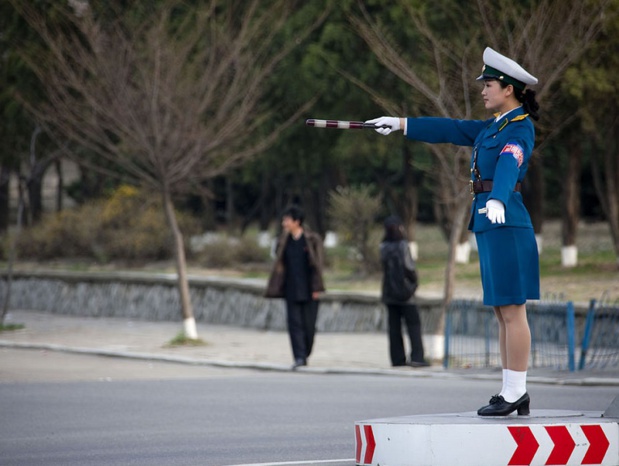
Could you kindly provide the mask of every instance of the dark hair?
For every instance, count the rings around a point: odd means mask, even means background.
[[[302,225],[304,220],[304,213],[302,209],[297,205],[291,205],[286,208],[283,212],[281,217],[290,217],[292,220],[299,221],[299,224]]]
[[[535,120],[539,120],[539,113],[538,115],[539,105],[536,99],[536,92],[530,89],[523,90],[513,86],[516,99],[522,104],[525,111],[528,114]],[[500,84],[502,88],[506,88],[509,84],[499,80],[497,80]]]
[[[384,222],[385,233],[384,234],[383,241],[387,242],[391,242],[400,241],[405,239],[402,219],[395,215],[393,215],[386,218]]]

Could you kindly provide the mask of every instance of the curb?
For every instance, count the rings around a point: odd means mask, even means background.
[[[481,374],[456,374],[432,370],[416,369],[412,372],[403,372],[399,370],[387,369],[369,369],[338,367],[319,368],[313,367],[304,367],[298,368],[293,371],[289,365],[244,361],[235,362],[209,359],[201,359],[145,353],[107,350],[93,348],[75,347],[53,344],[23,343],[0,340],[0,348],[42,350],[120,358],[154,361],[200,366],[224,368],[247,369],[278,372],[294,372],[312,374],[376,375],[396,377],[421,378],[459,379],[468,380],[500,380],[499,375]],[[532,383],[550,385],[583,386],[619,386],[619,378],[587,377],[562,379],[557,377],[529,376],[526,383]]]

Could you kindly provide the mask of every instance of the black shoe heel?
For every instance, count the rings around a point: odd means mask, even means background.
[[[481,408],[476,413],[481,416],[506,416],[515,411],[517,411],[518,415],[529,415],[530,411],[529,409],[530,401],[529,395],[526,392],[520,399],[512,403],[506,402],[502,396],[499,396],[491,398],[490,404]]]
[[[517,410],[517,414],[520,415],[528,415],[530,414],[530,410],[529,408],[530,404],[530,400],[531,399],[527,398],[518,406]]]

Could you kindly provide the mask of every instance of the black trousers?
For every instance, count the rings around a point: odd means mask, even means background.
[[[305,361],[311,353],[313,346],[315,333],[315,329],[318,312],[319,301],[314,300],[305,302],[298,302],[286,300],[287,312],[287,322],[293,356],[295,360],[301,360]]]
[[[403,305],[388,304],[388,329],[390,349],[390,354],[392,365],[397,366],[404,365],[407,363],[402,332],[402,319],[406,322],[407,329],[411,347],[410,362],[424,362],[424,352],[421,331],[421,323],[418,310],[416,304],[401,304]]]

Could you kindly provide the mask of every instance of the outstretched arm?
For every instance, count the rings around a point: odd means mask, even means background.
[[[383,116],[364,122],[378,126],[375,131],[383,135],[388,135],[395,131],[403,130],[406,138],[431,143],[450,143],[463,146],[473,146],[477,136],[489,123],[482,120],[462,120],[434,117],[408,118]]]

